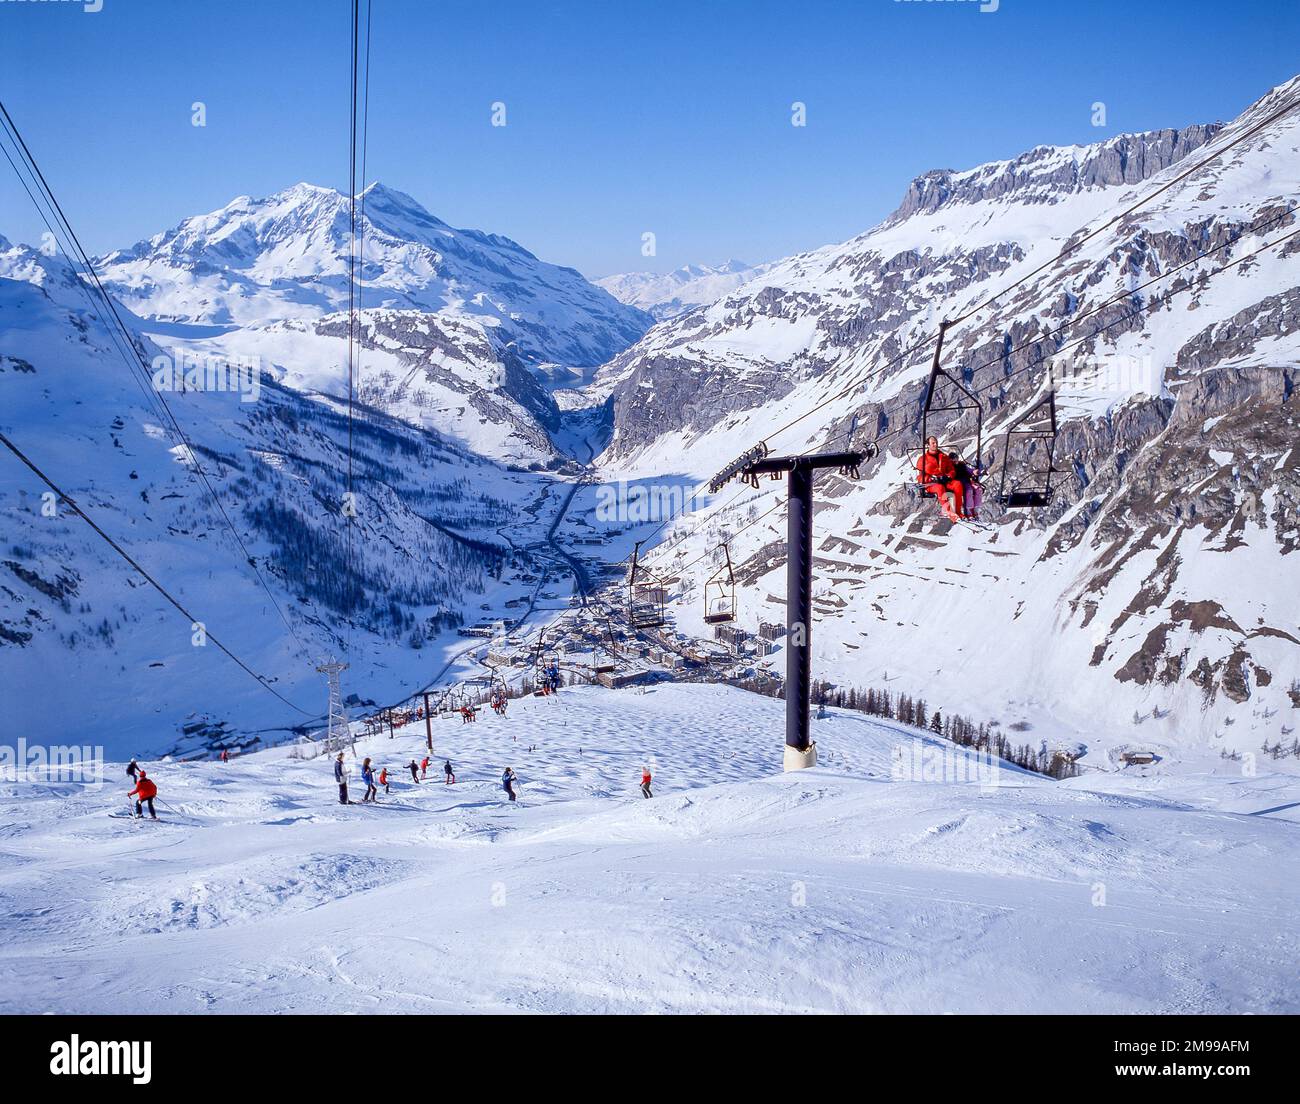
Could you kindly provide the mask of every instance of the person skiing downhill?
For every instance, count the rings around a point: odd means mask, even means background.
[[[224,764],[228,763],[230,759],[229,750],[227,749],[223,749],[220,756],[220,761]]]
[[[153,803],[158,791],[156,784],[148,778],[144,770],[139,770],[136,786],[127,794],[128,798],[135,796],[137,799],[135,803],[135,817],[143,817],[143,803],[147,803],[151,819],[158,820]]]
[[[134,784],[136,782],[139,769],[136,759],[132,758],[127,767],[126,772]]]
[[[640,787],[644,797],[648,799],[653,796],[650,789],[651,783],[651,773],[648,767],[644,766],[642,774]]]
[[[427,778],[427,771],[430,760],[426,754],[421,763],[421,780]]]
[[[362,803],[372,802],[377,800],[377,789],[370,757],[366,757],[363,761],[361,773],[363,781],[366,785],[366,789]]]
[[[445,784],[453,784],[455,781],[455,774],[449,759],[444,762],[444,768]]]
[[[516,794],[513,788],[513,784],[517,781],[517,777],[511,767],[507,767],[503,773],[502,778],[502,785],[504,790],[508,795],[511,802],[516,802]]]
[[[409,767],[414,783],[418,784],[420,780],[419,775],[419,767],[414,758],[410,762]]]
[[[349,804],[347,777],[347,772],[344,763],[344,753],[339,751],[334,766],[334,776],[339,788],[339,804]]]

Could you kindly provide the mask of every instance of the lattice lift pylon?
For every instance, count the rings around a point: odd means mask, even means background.
[[[340,673],[350,667],[347,663],[332,661],[317,666],[316,670],[327,676],[329,691],[328,721],[324,745],[327,754],[335,754],[340,751],[353,748],[355,740],[351,733],[349,720],[341,692]]]

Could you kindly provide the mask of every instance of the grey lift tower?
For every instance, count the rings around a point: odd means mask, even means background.
[[[316,670],[326,675],[328,680],[329,694],[328,720],[325,744],[325,752],[331,755],[354,745],[347,713],[342,697],[340,681],[340,673],[349,668],[347,663],[332,661],[317,666]]]

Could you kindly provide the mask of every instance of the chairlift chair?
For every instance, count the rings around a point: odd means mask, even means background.
[[[735,579],[728,544],[724,542],[721,546],[725,556],[725,562],[706,581],[704,589],[704,623],[708,625],[717,625],[734,621],[736,605]]]
[[[634,630],[662,627],[666,622],[664,610],[665,590],[663,583],[640,563],[640,548],[644,541],[639,541],[635,544],[628,580],[628,605],[629,625]]]
[[[983,461],[983,405],[973,391],[963,382],[940,366],[941,356],[945,335],[950,323],[945,321],[940,324],[938,337],[926,388],[921,420],[919,448],[909,468],[908,492],[914,499],[923,500],[930,498],[916,475],[921,458],[925,453],[928,439],[931,435],[929,428],[929,415],[943,413],[974,414],[974,455],[977,461]]]
[[[997,500],[1005,508],[1041,508],[1050,505],[1054,497],[1052,482],[1055,449],[1058,427],[1054,388],[1049,388],[1046,393],[1012,421],[1005,432]]]
[[[593,675],[607,674],[615,671],[617,666],[617,647],[613,627],[606,617],[605,622],[605,638],[602,643],[598,643],[593,647],[592,670]]]

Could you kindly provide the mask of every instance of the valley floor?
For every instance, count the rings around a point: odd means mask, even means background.
[[[835,713],[815,726],[824,761],[813,771],[779,774],[782,703],[722,687],[665,685],[643,693],[586,688],[512,702],[508,718],[436,722],[428,781],[414,786],[403,766],[424,754],[424,723],[356,745],[397,779],[378,807],[338,805],[329,760],[299,761],[276,749],[225,764],[146,763],[160,787],[159,824],[109,817],[125,809],[122,766],[109,766],[110,785],[0,783],[0,900],[5,918],[0,961],[0,1012],[290,1012],[1300,1012],[1294,933],[1300,895],[1300,785],[1285,777],[1091,775],[1059,784],[1004,767],[993,780],[902,781],[893,766],[949,745],[857,714]],[[498,778],[508,763],[520,777],[520,804],[507,804]],[[655,799],[644,800],[636,788],[644,763],[655,773]],[[454,787],[440,781],[444,755],[458,772]]]

